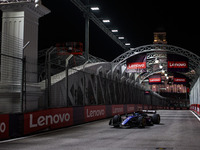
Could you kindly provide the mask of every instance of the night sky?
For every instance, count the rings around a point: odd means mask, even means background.
[[[199,29],[200,25],[199,20],[200,9],[198,7],[200,2],[196,1],[174,1],[140,0],[90,0],[91,5],[99,5],[100,11],[94,13],[98,18],[109,18],[111,22],[106,26],[111,29],[117,29],[120,31],[116,35],[124,36],[126,41],[131,43],[131,47],[136,47],[153,43],[153,32],[158,31],[163,31],[167,32],[167,38],[168,44],[181,47],[200,55],[199,48]],[[84,18],[82,12],[68,0],[43,0],[43,5],[50,9],[51,13],[40,19],[39,32],[39,49],[43,49],[62,42],[75,41],[84,42]],[[90,54],[102,58],[106,60],[111,61],[125,51],[113,41],[90,20]]]

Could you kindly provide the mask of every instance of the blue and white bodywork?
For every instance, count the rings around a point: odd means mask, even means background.
[[[122,126],[126,126],[126,124],[135,116],[130,116],[126,118],[121,124]]]

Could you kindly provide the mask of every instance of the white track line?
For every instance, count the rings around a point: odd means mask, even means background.
[[[196,115],[192,110],[191,112],[200,122],[200,119],[198,115]]]

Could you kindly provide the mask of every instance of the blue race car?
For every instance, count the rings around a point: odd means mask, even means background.
[[[143,111],[139,111],[135,112],[132,114],[127,115],[124,117],[123,117],[119,115],[115,115],[111,120],[110,118],[109,124],[110,126],[119,127],[136,127],[143,128],[147,125],[159,124],[160,122],[160,115],[155,112],[157,111],[144,110]],[[152,116],[146,115],[148,114],[153,114]]]

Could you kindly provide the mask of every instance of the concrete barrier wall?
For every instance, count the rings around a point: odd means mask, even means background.
[[[132,113],[132,112],[144,109],[175,109],[173,108],[165,107],[148,105],[138,104],[128,104],[122,105],[124,104],[120,105],[99,105],[91,106],[77,107],[61,108],[51,109],[33,112],[22,114],[8,114],[0,115],[0,140],[18,137],[26,135],[32,134],[46,130],[51,130],[80,124],[93,121],[111,117],[117,114],[119,114]],[[199,112],[199,105],[197,109],[195,105],[193,108],[197,111]]]

